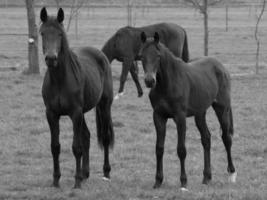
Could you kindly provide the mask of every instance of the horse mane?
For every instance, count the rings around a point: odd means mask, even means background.
[[[165,53],[169,56],[173,58],[175,60],[177,60],[181,62],[185,62],[179,57],[178,57],[175,55],[174,54],[172,51],[169,51],[171,50],[162,43],[160,41],[158,44],[160,51]]]

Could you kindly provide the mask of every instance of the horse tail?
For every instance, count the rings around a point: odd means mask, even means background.
[[[183,29],[185,35],[183,49],[182,54],[182,58],[184,62],[189,62],[189,51],[188,47],[187,34],[185,30]]]
[[[104,146],[109,146],[107,147],[113,148],[114,142],[114,136],[113,125],[111,115],[111,106],[112,100],[110,100],[107,98],[102,97],[102,98],[96,107],[96,121],[97,135],[98,143],[100,148],[103,149]]]

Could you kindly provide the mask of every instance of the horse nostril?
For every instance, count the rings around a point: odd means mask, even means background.
[[[55,67],[57,64],[57,56],[55,55],[49,55],[45,56],[45,61],[48,67]]]
[[[55,55],[51,55],[49,56],[45,56],[45,60],[48,61],[49,60],[53,61],[57,59],[57,56]]]
[[[145,78],[145,83],[148,88],[151,88],[155,85],[156,81],[153,77],[149,77]]]

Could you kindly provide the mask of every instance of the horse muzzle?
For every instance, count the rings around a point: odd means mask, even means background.
[[[144,79],[146,87],[148,88],[152,88],[156,85],[156,81],[155,77],[154,77],[151,75],[146,75],[145,77],[145,81]]]
[[[49,68],[55,68],[56,67],[58,63],[57,56],[55,55],[51,56],[45,56],[45,60],[46,64]]]

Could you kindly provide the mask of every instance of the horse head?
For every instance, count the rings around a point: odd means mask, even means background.
[[[140,36],[141,36],[142,46],[139,53],[145,74],[145,83],[148,88],[153,88],[156,84],[156,75],[158,70],[160,66],[160,58],[159,39],[159,35],[156,31],[153,38],[147,38],[146,34],[143,31]]]
[[[63,25],[64,16],[64,12],[62,8],[58,9],[57,17],[48,16],[45,6],[41,10],[40,14],[40,18],[42,23],[40,27],[40,32],[42,39],[42,46],[43,52],[47,66],[50,68],[54,68],[58,66],[58,57],[63,47],[63,44],[64,40],[62,39],[66,37]]]

